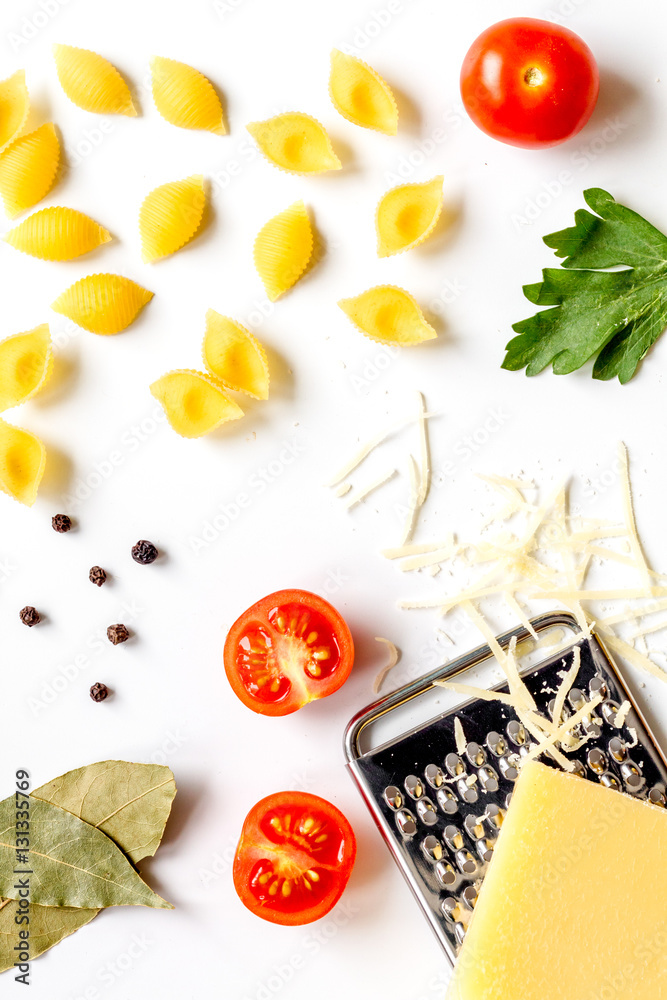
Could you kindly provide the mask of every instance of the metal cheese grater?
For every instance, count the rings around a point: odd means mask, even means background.
[[[450,961],[455,961],[513,791],[521,756],[529,751],[532,741],[511,707],[475,698],[438,712],[437,702],[453,697],[433,682],[453,678],[495,662],[488,644],[482,646],[379,700],[354,717],[346,729],[344,744],[349,768],[389,848]],[[665,807],[667,800],[667,761],[632,697],[623,678],[598,637],[584,638],[574,617],[567,613],[549,613],[531,620],[537,634],[559,629],[563,640],[555,652],[520,671],[541,713],[549,714],[564,671],[572,665],[574,647],[580,647],[581,667],[565,704],[564,719],[600,692],[604,699],[574,733],[590,736],[590,740],[570,756],[581,776]],[[428,721],[413,725],[375,747],[373,731],[403,722],[403,715],[423,711],[430,704]],[[503,649],[515,635],[519,645],[532,639],[523,626],[497,637]],[[456,753],[455,718],[459,716],[467,742],[464,754]],[[626,699],[633,706],[620,730],[614,725],[617,711]],[[492,690],[508,691],[505,681],[489,685]]]

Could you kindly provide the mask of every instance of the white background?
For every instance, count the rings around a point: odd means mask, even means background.
[[[664,510],[666,340],[658,345],[630,385],[593,382],[589,370],[559,379],[548,372],[533,380],[499,369],[511,324],[532,311],[520,289],[555,261],[540,236],[570,224],[584,187],[601,186],[666,229],[664,47],[667,14],[659,0],[523,0],[392,0],[187,0],[4,0],[0,17],[1,76],[25,66],[33,107],[31,126],[55,120],[68,150],[66,174],[41,206],[64,204],[87,212],[113,232],[115,242],[74,263],[46,264],[1,245],[2,337],[49,321],[56,344],[56,375],[45,393],[8,417],[43,437],[50,459],[34,509],[0,498],[0,696],[3,743],[0,787],[9,795],[17,766],[30,769],[34,784],[98,759],[157,760],[173,767],[179,791],[164,843],[142,872],[177,908],[171,912],[127,908],[108,911],[32,965],[32,997],[54,999],[222,996],[244,1000],[361,994],[419,1000],[442,996],[448,968],[344,770],[340,739],[347,719],[372,699],[372,679],[387,656],[373,636],[388,636],[403,650],[400,681],[433,667],[448,653],[437,644],[437,614],[399,611],[397,599],[437,593],[438,580],[403,575],[378,552],[399,540],[414,429],[396,436],[352,477],[357,487],[394,465],[402,475],[351,514],[322,484],[359,442],[409,413],[417,389],[440,415],[431,421],[434,486],[415,538],[424,541],[475,522],[491,496],[474,471],[535,475],[546,484],[573,473],[581,509],[594,516],[619,517],[614,448],[621,438],[629,444],[639,524],[653,563],[667,567]],[[490,22],[519,13],[555,18],[581,34],[598,57],[603,79],[599,106],[586,129],[568,145],[542,152],[517,150],[486,138],[463,116],[458,94],[458,71],[468,45]],[[231,884],[230,861],[246,810],[264,794],[292,786],[325,795],[346,811],[358,834],[359,859],[336,919],[295,930],[270,926],[243,909]],[[225,631],[244,608],[271,590],[293,585],[328,595],[349,621],[359,650],[353,677],[337,695],[283,720],[254,717],[231,694],[221,665]],[[162,422],[147,385],[167,369],[199,366],[205,312],[209,306],[251,325],[270,351],[271,400],[247,405],[247,418],[200,441],[181,440]],[[136,223],[140,202],[154,185],[202,172],[211,182],[212,218],[201,236],[182,252],[153,266],[142,265]],[[299,197],[308,203],[324,246],[320,261],[292,293],[271,307],[252,265],[252,240],[263,222]],[[375,256],[374,207],[383,192],[401,179],[424,180],[443,173],[449,226],[416,252],[382,261]],[[290,108],[309,112],[326,124],[345,169],[311,179],[283,175],[254,154],[244,124]],[[77,330],[48,306],[69,283],[93,271],[123,272],[156,293],[138,321],[120,336],[105,339]],[[229,136],[177,130],[159,118],[145,85],[152,53],[182,59],[208,74],[224,96]],[[101,120],[72,106],[59,88],[51,55],[53,41],[86,46],[110,58],[136,87],[142,116]],[[440,333],[434,343],[393,354],[359,335],[335,304],[381,281],[413,291]],[[327,95],[329,51],[345,45],[377,68],[396,90],[402,119],[396,139],[355,128],[336,114]],[[165,556],[150,568],[133,564],[129,548],[140,537],[154,540]],[[666,721],[663,689],[650,684],[640,694],[651,718]],[[132,626],[134,640],[115,648],[99,637],[117,620]],[[56,535],[50,516],[63,509],[76,516],[76,533]],[[29,631],[17,619],[24,604],[35,604],[46,620]],[[87,569],[98,562],[113,576],[101,591],[89,585]],[[104,681],[116,692],[104,705],[91,702],[88,687]],[[8,972],[0,981],[3,997],[20,993]],[[454,622],[462,650],[479,640]]]

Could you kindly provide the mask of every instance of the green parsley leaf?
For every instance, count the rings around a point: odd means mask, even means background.
[[[596,215],[584,209],[575,212],[575,226],[544,237],[544,243],[563,259],[561,268],[544,268],[542,282],[524,286],[524,294],[532,304],[551,307],[513,325],[513,329],[518,335],[509,342],[502,368],[510,370],[526,369],[526,375],[535,375],[552,363],[554,374],[567,374],[579,368],[597,354],[592,376],[603,381],[618,377],[622,384],[633,378],[642,359],[667,326],[667,237],[638,214],[616,202],[610,194],[598,188],[584,190],[584,199]],[[620,265],[624,270],[605,270]]]

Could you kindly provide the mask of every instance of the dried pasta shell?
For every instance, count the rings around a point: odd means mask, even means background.
[[[160,57],[153,57],[151,61],[151,73],[153,98],[158,111],[165,120],[176,126],[189,129],[206,130],[218,135],[226,134],[222,106],[215,89],[209,79],[192,67],[176,60]]]
[[[142,254],[144,262],[152,262],[173,253],[192,240],[200,226],[206,202],[203,175],[194,175],[181,181],[168,183],[155,188],[145,199],[140,209],[139,226],[142,245]]]
[[[288,172],[299,174],[309,174],[341,169],[341,163],[334,151],[329,137],[324,127],[314,118],[306,114],[298,112],[288,112],[260,122],[254,122],[247,125],[248,130],[257,143],[262,154],[273,164]]]
[[[84,110],[99,114],[120,114],[128,116],[137,116],[128,85],[119,72],[110,62],[98,54],[88,50],[67,45],[55,44],[53,49],[58,79],[67,97],[76,105]]]
[[[201,436],[212,431],[226,421],[238,419],[243,416],[243,411],[235,402],[228,397],[216,381],[203,373],[191,370],[174,370],[163,375],[150,386],[151,393],[161,404],[172,428],[182,437],[193,438]]]
[[[67,261],[82,255],[111,240],[111,235],[106,229],[84,214],[73,209],[62,207],[50,207],[35,213],[7,233],[4,239],[15,248],[40,259],[52,261]]]
[[[228,389],[245,392],[256,399],[267,400],[269,392],[269,372],[266,353],[262,346],[245,327],[233,320],[209,309],[206,315],[206,330],[203,346],[203,359],[208,370]]]
[[[424,183],[401,184],[387,192],[380,201],[376,210],[377,250],[379,258],[399,253],[417,246],[431,235],[441,214],[443,175]]]
[[[25,74],[23,70],[19,70],[10,77],[0,82],[0,151],[4,149],[18,134],[24,126],[29,112],[29,96],[25,82]]]
[[[257,272],[262,280],[270,300],[274,301],[295,284],[306,270],[313,252],[313,232],[305,205],[302,201],[298,201],[268,221],[257,235],[254,246],[254,261]]]
[[[11,425],[0,419],[0,489],[21,503],[31,507],[34,503],[44,471],[46,460],[46,450],[39,438],[29,432]]]
[[[83,328],[94,333],[104,335],[116,334],[127,328],[134,320],[143,307],[152,299],[153,294],[133,281],[125,277],[113,274],[104,273],[90,275],[79,280],[63,292],[52,304],[53,310],[64,315]]]
[[[43,324],[30,331],[9,337],[0,342],[0,411],[22,404],[33,396],[44,386],[51,374],[53,363],[52,346],[48,324]]]
[[[331,68],[329,84],[330,97],[337,111],[345,118],[354,124],[390,135],[396,135],[398,124],[398,109],[391,89],[377,72],[360,59],[334,49],[331,55]]]
[[[0,194],[7,214],[12,217],[33,206],[45,197],[53,185],[56,178],[60,160],[60,145],[54,124],[48,123],[27,134],[15,139],[0,156]]]
[[[358,328],[371,339],[401,346],[409,346],[433,339],[437,336],[436,331],[427,323],[421,310],[412,295],[400,288],[388,285],[380,285],[372,288],[356,297],[340,300],[338,304]]]

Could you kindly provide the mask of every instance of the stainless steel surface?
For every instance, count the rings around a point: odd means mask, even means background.
[[[461,913],[474,905],[509,803],[522,758],[532,742],[511,707],[472,698],[434,714],[433,697],[439,690],[435,681],[452,679],[493,658],[489,647],[483,644],[457,660],[375,702],[352,719],[343,739],[348,767],[390,851],[450,961],[454,961],[468,925]],[[580,648],[581,668],[569,701],[573,709],[583,706],[593,695],[602,694],[609,709],[598,708],[589,724],[578,727],[579,735],[588,735],[589,741],[571,754],[577,774],[663,806],[667,805],[667,763],[620,673],[597,636],[587,639],[580,634],[575,618],[565,612],[542,615],[531,622],[537,634],[562,625],[572,634],[572,642],[521,672],[538,706],[545,713],[564,672],[572,663],[574,646]],[[399,722],[402,712],[419,708],[423,697],[425,718],[377,745],[370,740],[375,725],[389,719]],[[497,637],[501,646],[506,648],[514,635],[523,643],[531,634],[521,626]],[[468,743],[462,756],[457,753],[454,720],[459,715]],[[616,710],[627,699],[633,706],[623,727],[615,728]],[[508,690],[501,682],[493,690]]]

